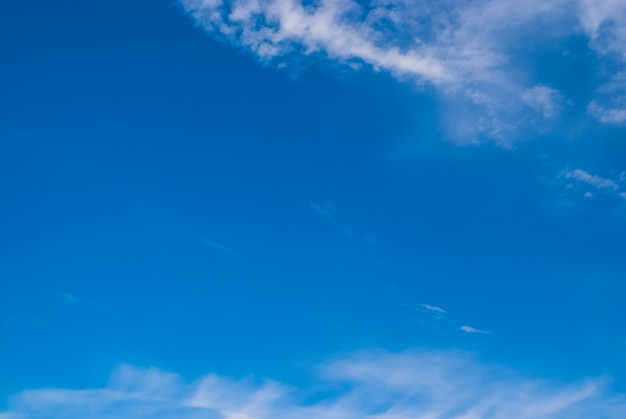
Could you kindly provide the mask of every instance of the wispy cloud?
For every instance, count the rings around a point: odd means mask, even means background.
[[[436,312],[441,313],[445,313],[447,312],[443,309],[439,307],[430,305],[428,304],[421,304],[422,307],[427,310]]]
[[[311,208],[321,215],[330,218],[334,216],[334,215],[337,211],[334,205],[330,202],[322,203],[323,204],[317,203],[312,202],[308,204]]]
[[[622,108],[606,108],[597,104],[596,102],[591,102],[587,108],[589,114],[597,119],[601,122],[609,124],[621,124],[626,123],[626,107]]]
[[[530,69],[535,63],[525,63],[518,55],[520,47],[532,32],[536,45],[585,35],[600,58],[617,62],[615,69],[626,63],[626,9],[623,2],[612,0],[484,0],[468,2],[451,1],[425,2],[414,0],[371,0],[364,3],[353,0],[321,0],[312,2],[296,0],[180,0],[186,11],[208,32],[250,52],[263,62],[282,66],[305,57],[323,57],[357,68],[365,64],[377,70],[386,71],[403,80],[411,80],[419,85],[434,87],[448,105],[460,141],[471,142],[489,138],[505,145],[513,142],[521,129],[539,124],[542,120],[556,118],[565,96],[554,87],[533,80]],[[606,123],[623,123],[626,101],[620,105],[620,95],[615,95],[620,80],[617,69],[610,83],[603,88],[614,93],[606,95],[617,99],[603,107],[595,102],[589,103],[589,113]]]
[[[440,307],[428,304],[418,303],[404,302],[402,306],[416,312],[420,313],[423,317],[423,321],[434,325],[443,326],[447,329],[456,329],[468,333],[490,334],[490,332],[463,325],[459,326],[457,321],[449,317],[447,311]]]
[[[401,305],[406,308],[410,309],[410,310],[423,313],[429,316],[433,316],[439,318],[446,318],[446,310],[440,307],[428,304],[421,303],[407,302],[403,302]]]
[[[561,93],[557,90],[548,86],[542,85],[538,85],[527,89],[520,94],[522,101],[535,110],[540,113],[546,118],[553,118],[557,116],[561,109],[563,100]]]
[[[615,61],[613,67],[620,70],[610,74],[610,80],[598,89],[599,96],[590,102],[587,108],[589,114],[604,123],[622,125],[626,124],[626,2],[617,0],[580,0],[581,23],[590,40],[590,44],[596,52]]]
[[[585,183],[599,189],[611,189],[615,190],[619,189],[618,184],[614,181],[610,179],[591,174],[581,169],[576,169],[572,171],[567,171],[563,172],[562,176],[566,179],[571,179]]]
[[[418,351],[400,353],[374,351],[354,353],[321,365],[310,387],[296,388],[270,380],[235,380],[212,374],[190,383],[184,382],[178,375],[154,369],[139,369],[124,365],[114,372],[108,385],[103,388],[80,390],[55,389],[27,390],[10,398],[8,411],[0,414],[1,419],[23,417],[34,419],[61,418],[67,419],[141,418],[176,419],[374,419],[517,418],[578,419],[596,417],[620,419],[626,415],[626,396],[612,395],[608,390],[606,380],[598,379],[572,383],[562,383],[523,376],[516,372],[480,363],[472,355],[461,353]]]
[[[566,180],[565,188],[581,194],[586,198],[593,198],[597,196],[609,196],[615,198],[622,198],[626,199],[626,192],[622,192],[626,183],[626,177],[623,171],[616,180],[606,177],[595,175],[581,169],[567,170],[560,173],[556,178]],[[587,190],[591,188],[594,192]]]
[[[348,236],[353,238],[357,237],[351,228],[347,227],[342,224],[338,222],[336,217],[337,211],[336,207],[330,202],[320,204],[311,202],[309,206],[335,228],[344,232]]]
[[[76,296],[69,293],[63,292],[59,292],[60,295],[67,303],[72,304],[76,304],[80,301],[79,300]]]
[[[209,239],[205,238],[200,240],[200,243],[205,246],[212,249],[231,255],[235,254],[233,250],[231,248],[219,243]]]
[[[322,203],[317,203],[311,202],[308,206],[323,218],[331,225],[344,233],[349,237],[362,240],[371,244],[376,243],[377,239],[371,235],[367,235],[357,234],[354,230],[338,220],[338,211],[334,204],[330,202]]]
[[[465,325],[464,325],[460,327],[460,331],[461,330],[467,333],[487,334],[490,334],[490,332],[488,331],[477,329],[473,327]]]

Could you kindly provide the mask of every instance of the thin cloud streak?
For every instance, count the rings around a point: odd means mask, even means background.
[[[443,326],[447,329],[456,329],[468,333],[491,334],[491,332],[464,325],[459,326],[457,321],[449,317],[447,311],[440,307],[428,304],[406,302],[401,305],[420,314],[423,316],[422,321],[433,326]]]
[[[444,316],[447,312],[446,310],[440,307],[434,305],[422,303],[418,303],[406,301],[401,302],[401,306],[413,311],[428,313],[429,315],[438,316]]]
[[[467,333],[487,334],[490,334],[491,332],[483,330],[477,329],[473,327],[465,325],[464,325],[460,327],[460,331],[461,330]]]
[[[227,254],[234,255],[234,251],[230,248],[222,244],[216,242],[212,240],[204,238],[205,239],[201,239],[201,244],[209,248],[211,248]]]
[[[624,172],[620,173],[619,178],[615,180],[592,174],[581,169],[565,170],[558,175],[556,179],[565,179],[570,183],[564,184],[565,188],[576,191],[588,199],[598,196],[612,197],[614,199],[626,198],[626,192],[622,192],[625,181]],[[581,193],[580,188],[593,188],[594,192],[587,190]]]
[[[66,419],[135,417],[161,419],[442,419],[454,418],[477,419],[515,418],[578,419],[594,417],[621,419],[626,413],[626,399],[624,395],[612,395],[607,389],[607,380],[597,379],[571,383],[562,383],[523,376],[516,372],[480,363],[473,356],[463,353],[424,351],[393,353],[382,351],[367,351],[348,355],[321,365],[316,378],[309,388],[296,388],[270,380],[234,380],[213,374],[207,375],[191,383],[184,382],[178,375],[155,369],[140,369],[123,365],[113,372],[110,382],[105,388],[82,390],[52,389],[30,390],[14,395],[9,402],[9,411],[0,414],[1,419],[24,417],[31,419],[62,418]]]
[[[428,304],[421,304],[422,307],[428,310],[441,313],[445,313],[447,312],[443,309],[439,307],[430,305]]]
[[[332,202],[320,203],[310,202],[308,206],[312,209],[336,229],[341,231],[351,238],[361,240],[369,244],[374,244],[378,243],[378,239],[372,235],[365,235],[357,234],[352,228],[348,227],[339,221],[337,219],[337,209]]]
[[[618,184],[614,181],[607,178],[603,178],[599,176],[593,175],[581,169],[576,169],[572,171],[567,171],[562,174],[563,177],[567,179],[571,179],[579,181],[595,187],[599,189],[611,189],[615,190],[619,189]]]
[[[357,236],[351,228],[345,226],[337,221],[336,217],[337,209],[333,204],[329,202],[321,204],[310,202],[309,206],[335,228],[344,232],[348,236],[352,238],[356,238]]]

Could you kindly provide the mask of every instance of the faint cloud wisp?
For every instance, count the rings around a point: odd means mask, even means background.
[[[615,190],[619,189],[618,184],[614,181],[607,178],[603,178],[599,176],[593,175],[583,170],[579,169],[576,169],[572,171],[567,171],[563,172],[562,176],[566,179],[571,179],[582,182],[595,187],[599,189],[611,189]]]
[[[460,331],[461,330],[467,333],[487,334],[490,334],[490,332],[488,331],[477,329],[473,327],[464,325],[460,327]]]
[[[626,192],[621,192],[623,184],[626,182],[623,171],[617,180],[592,174],[582,169],[575,169],[573,170],[565,170],[558,175],[556,179],[563,179],[569,182],[565,186],[566,189],[576,190],[580,187],[592,188],[596,194],[588,190],[581,194],[586,198],[593,198],[597,193],[606,196],[621,198],[626,198]]]
[[[467,333],[491,334],[491,332],[474,328],[470,326],[464,325],[458,326],[458,322],[448,316],[447,311],[440,307],[428,304],[407,302],[403,302],[402,306],[416,312],[421,314],[421,320],[428,324],[445,327],[447,329],[453,329],[460,330]]]
[[[235,255],[234,251],[231,248],[219,243],[209,239],[204,238],[200,240],[200,243],[206,247],[212,249],[216,250],[229,255]]]
[[[341,231],[349,237],[362,240],[370,244],[373,244],[378,242],[377,238],[371,235],[362,235],[355,233],[353,229],[338,221],[338,211],[332,202],[320,203],[309,202],[309,207],[312,209],[336,229]]]

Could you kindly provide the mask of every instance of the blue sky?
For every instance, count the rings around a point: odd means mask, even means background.
[[[342,1],[245,0],[30,1],[0,2],[0,418],[334,418],[623,418],[626,411],[626,111],[626,4],[610,0],[482,0],[465,3],[410,0]]]

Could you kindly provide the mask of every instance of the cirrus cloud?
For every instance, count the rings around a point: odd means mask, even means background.
[[[566,179],[570,179],[578,181],[592,186],[599,189],[607,189],[616,190],[620,188],[617,183],[611,179],[605,178],[595,175],[593,175],[581,169],[576,169],[572,171],[566,171],[561,174]]]
[[[464,353],[423,351],[396,353],[381,351],[367,351],[347,355],[319,366],[315,383],[309,388],[294,388],[274,381],[234,380],[216,375],[207,375],[191,383],[184,382],[178,375],[152,368],[142,369],[123,365],[113,372],[109,384],[103,388],[79,390],[58,389],[28,390],[11,397],[9,412],[0,413],[0,417],[42,419],[53,418],[76,419],[80,418],[103,419],[126,417],[161,419],[354,419],[517,418],[573,419],[594,417],[621,418],[626,414],[626,400],[624,395],[611,395],[603,378],[567,384],[523,376],[512,371],[480,363],[474,356]]]
[[[611,0],[477,0],[468,2],[409,0],[371,0],[364,2],[353,0],[179,0],[184,8],[204,30],[238,47],[248,50],[262,62],[282,66],[305,57],[317,56],[358,68],[364,64],[378,70],[388,72],[398,78],[434,88],[447,108],[447,129],[456,140],[468,143],[491,140],[507,147],[527,129],[538,129],[548,120],[558,117],[567,94],[532,77],[533,57],[521,59],[523,48],[528,48],[528,33],[534,34],[531,48],[540,48],[548,42],[561,42],[570,38],[584,36],[600,60],[611,60],[613,70],[598,99],[586,104],[589,114],[604,123],[624,123],[626,95],[614,93],[621,89],[620,69],[626,66],[626,10],[623,2]]]

